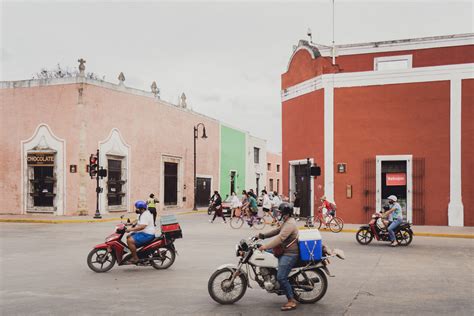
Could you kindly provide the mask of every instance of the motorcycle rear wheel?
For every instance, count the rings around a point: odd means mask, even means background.
[[[90,269],[98,273],[103,273],[109,271],[114,265],[116,261],[114,254],[109,252],[105,249],[92,249],[89,254],[87,258],[87,263]]]
[[[296,275],[292,282],[293,290],[295,298],[297,301],[303,304],[311,304],[316,302],[323,298],[326,292],[328,287],[328,283],[326,275],[319,269],[314,269],[305,271],[306,277],[301,273]],[[314,287],[310,291],[299,288],[298,289],[298,285],[302,287],[307,286]]]
[[[227,268],[215,271],[211,276],[208,282],[208,291],[212,299],[220,304],[227,305],[232,304],[240,300],[244,295],[246,291],[248,285],[248,281],[246,277],[242,274],[236,277],[233,284],[230,284],[230,280],[235,270]]]
[[[356,235],[356,239],[358,243],[363,245],[367,245],[372,241],[373,237],[372,232],[367,228],[361,228],[357,231]]]
[[[406,229],[402,229],[396,233],[396,240],[399,246],[407,246],[411,243],[413,239],[413,235],[411,231],[411,230]]]
[[[230,220],[230,226],[235,229],[237,229],[241,228],[244,223],[244,221],[242,217],[232,217]]]
[[[335,233],[339,233],[343,229],[344,223],[342,219],[338,217],[335,217],[331,219],[328,225],[329,225],[330,230]]]
[[[164,248],[159,248],[154,251],[153,254],[153,259],[150,260],[151,265],[156,269],[160,270],[169,268],[174,262],[176,257],[175,251],[172,249],[166,248],[162,247]]]

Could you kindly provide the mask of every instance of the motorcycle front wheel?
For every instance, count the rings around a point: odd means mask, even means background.
[[[406,229],[402,229],[396,233],[396,240],[399,246],[407,246],[412,243],[413,238],[413,234],[411,231],[411,230]]]
[[[115,256],[110,252],[105,249],[94,249],[90,251],[90,252],[87,258],[87,263],[90,269],[97,273],[101,273],[109,271],[115,264],[116,260]]]
[[[373,237],[372,232],[367,228],[361,228],[357,231],[356,235],[356,239],[358,243],[363,245],[367,245],[372,241]]]
[[[303,304],[311,304],[316,302],[323,298],[326,292],[328,287],[328,283],[326,275],[319,269],[315,269],[311,270],[307,270],[303,272],[298,274],[293,278],[292,282],[293,290],[295,297],[297,301]]]
[[[240,274],[235,278],[233,284],[230,281],[235,270],[232,269],[221,269],[214,272],[211,276],[208,282],[208,291],[212,299],[220,304],[226,305],[235,303],[241,299],[244,295],[246,291],[248,284],[247,278],[242,274]]]
[[[176,252],[172,249],[166,248],[162,247],[164,248],[159,248],[155,250],[152,254],[153,257],[150,261],[151,265],[156,269],[160,270],[169,268],[174,262],[176,257]]]

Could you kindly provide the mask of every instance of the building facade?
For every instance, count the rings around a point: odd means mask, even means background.
[[[398,195],[406,219],[420,225],[474,226],[474,175],[471,167],[474,161],[474,34],[458,35],[360,44],[340,45],[335,47],[335,57],[332,49],[301,41],[291,56],[287,70],[282,76],[283,182],[284,192],[290,195],[296,191],[303,192],[306,215],[313,214],[320,196],[324,194],[337,203],[339,215],[347,222],[356,223],[365,222],[375,210],[380,210],[389,194]],[[322,175],[315,179],[311,177],[308,168],[312,163],[322,167]]]
[[[24,214],[31,213],[44,213],[60,215],[94,214],[96,206],[95,180],[91,180],[88,173],[89,156],[99,150],[99,164],[108,170],[108,176],[99,181],[104,193],[100,193],[99,205],[102,213],[130,211],[133,206],[133,201],[146,198],[153,192],[160,201],[158,208],[174,209],[191,208],[194,202],[193,157],[193,127],[200,123],[205,124],[207,139],[197,138],[197,175],[202,180],[198,189],[198,198],[208,201],[212,189],[217,189],[219,179],[220,123],[216,120],[161,100],[154,93],[128,88],[122,82],[118,85],[79,76],[71,78],[2,82],[0,92],[0,125],[2,150],[0,154],[0,213]]]
[[[280,195],[282,192],[282,158],[280,154],[273,153],[267,151],[267,182],[266,189],[269,191],[276,192]]]
[[[260,194],[261,190],[265,189],[266,183],[266,169],[267,163],[266,159],[267,155],[266,148],[266,141],[260,138],[251,135],[247,132],[246,137],[246,189],[254,189],[257,194]]]
[[[230,196],[233,191],[240,195],[245,188],[246,171],[246,133],[237,129],[221,124],[220,126],[221,136],[220,179],[220,193],[224,199],[228,194]]]

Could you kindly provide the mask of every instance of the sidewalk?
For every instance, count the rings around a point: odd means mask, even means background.
[[[102,215],[102,219],[94,219],[93,215],[77,216],[56,216],[48,214],[38,214],[16,215],[11,214],[9,215],[0,215],[0,222],[19,223],[34,223],[55,224],[78,223],[88,223],[105,222],[120,221],[120,216],[124,214],[124,218],[131,218],[131,219],[136,217],[134,213],[118,213],[116,214],[108,214]],[[160,211],[159,215],[168,215],[173,214],[178,216],[203,213],[207,212],[207,209],[201,209],[197,211],[181,210],[177,210],[161,212]]]
[[[427,226],[421,225],[417,226],[411,226],[415,236],[436,237],[459,238],[463,238],[474,239],[474,227],[460,227],[438,226]],[[355,234],[358,230],[362,224],[344,224],[344,228],[341,232],[347,233],[351,233]],[[323,229],[322,231],[327,231]]]

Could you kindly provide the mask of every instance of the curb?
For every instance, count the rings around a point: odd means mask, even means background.
[[[439,233],[434,233],[418,232],[414,232],[414,236],[424,237],[428,237],[449,238],[455,238],[470,239],[474,239],[474,234],[459,234]],[[340,232],[347,233],[355,233],[359,230],[355,229],[344,229]],[[304,230],[309,228],[307,227],[301,226],[303,227],[299,227],[299,229]],[[328,230],[323,228],[322,232],[331,232]]]

